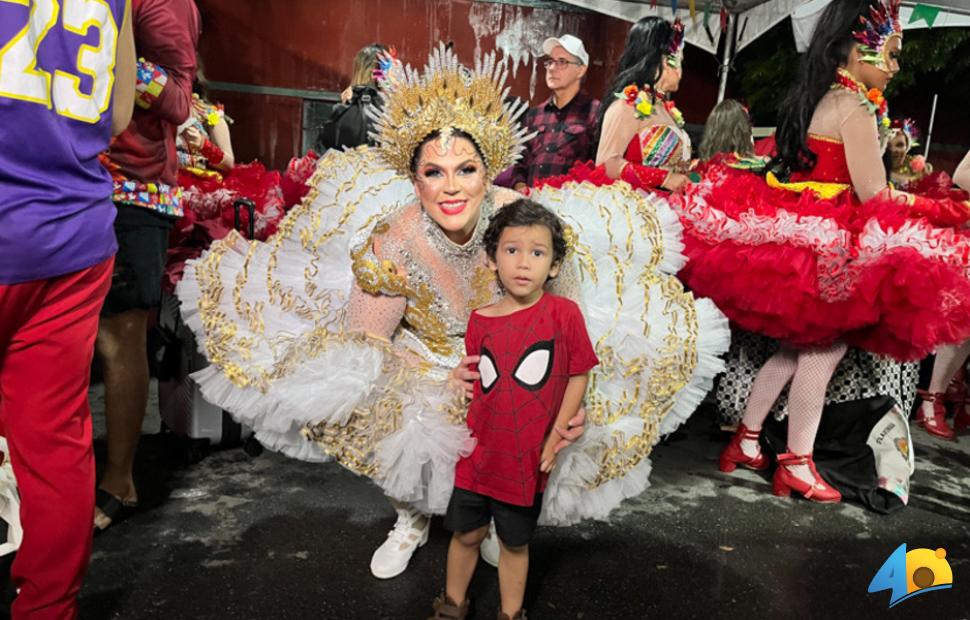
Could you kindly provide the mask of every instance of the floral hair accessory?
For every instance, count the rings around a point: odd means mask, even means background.
[[[666,63],[672,68],[680,68],[682,63],[684,44],[685,44],[684,27],[683,23],[678,16],[672,24],[672,32],[668,44],[668,48],[665,55]]]
[[[899,17],[900,0],[879,0],[877,7],[870,7],[867,15],[860,16],[858,25],[853,30],[853,38],[859,43],[863,61],[884,70],[888,68],[888,43],[895,38],[902,38],[902,28]]]

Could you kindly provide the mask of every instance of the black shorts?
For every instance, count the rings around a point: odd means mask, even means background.
[[[150,309],[160,304],[162,291],[162,281],[167,260],[168,239],[174,220],[141,207],[116,204],[117,216],[114,225],[118,245],[111,285],[101,312],[101,316],[111,316],[135,309]]]
[[[540,514],[542,503],[542,493],[536,494],[533,506],[519,506],[500,501],[487,496],[463,489],[454,488],[446,513],[444,524],[447,529],[456,533],[466,533],[488,525],[493,518],[498,536],[506,547],[519,547],[530,543]]]

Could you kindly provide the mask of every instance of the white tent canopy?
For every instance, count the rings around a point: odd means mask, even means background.
[[[815,25],[823,10],[833,0],[717,0],[710,3],[712,15],[705,28],[703,11],[706,0],[696,0],[696,18],[691,19],[688,0],[678,0],[676,14],[685,25],[685,37],[687,42],[716,56],[721,45],[722,28],[719,15],[722,7],[728,10],[728,43],[721,48],[720,86],[718,100],[722,100],[726,89],[727,77],[734,55],[787,17],[792,17],[796,46],[801,53],[807,48]],[[671,0],[561,0],[567,3],[632,22],[647,16],[658,16],[670,19],[675,15]],[[933,27],[970,27],[970,0],[930,0],[923,2],[904,0],[899,17],[904,29],[929,27],[925,20],[909,23],[914,8],[918,3],[941,8]]]
[[[815,22],[822,11],[833,0],[716,0],[711,2],[713,15],[709,21],[710,34],[704,27],[703,10],[706,0],[696,0],[696,19],[691,19],[687,0],[678,0],[676,14],[684,23],[687,42],[712,54],[717,54],[722,33],[719,15],[722,5],[737,21],[736,51],[740,51],[787,17],[792,16],[796,35],[796,43],[802,52],[802,44],[810,38]],[[659,0],[651,7],[651,0],[561,0],[567,3],[632,22],[647,16],[655,15],[670,19],[674,16],[671,0]],[[928,0],[924,2],[904,0],[900,18],[904,28],[928,28],[925,20],[909,24],[914,5],[924,4],[941,8],[934,27],[949,27],[970,26],[970,0]]]
[[[711,15],[706,28],[703,15],[705,0],[698,0],[696,4],[696,17],[691,19],[688,0],[679,0],[676,14],[685,25],[685,37],[688,43],[716,55],[722,34],[720,12],[722,7],[727,8],[731,15],[743,15],[743,32],[739,42],[739,50],[776,24],[789,16],[794,8],[804,0],[732,0],[711,2]],[[563,0],[564,2],[634,23],[645,16],[658,16],[671,19],[675,16],[670,0],[659,0],[654,7],[649,1],[642,2],[627,0]]]

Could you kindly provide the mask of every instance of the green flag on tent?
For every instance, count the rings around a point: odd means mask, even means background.
[[[929,27],[933,26],[941,10],[939,7],[931,6],[923,4],[917,4],[913,10],[908,23],[912,24],[922,19],[926,22]]]

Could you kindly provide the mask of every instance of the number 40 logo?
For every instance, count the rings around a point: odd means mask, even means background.
[[[946,551],[942,547],[935,550],[921,548],[907,552],[905,543],[897,548],[882,565],[871,581],[868,588],[869,593],[891,590],[890,608],[903,601],[918,595],[933,591],[952,588],[953,578],[952,571],[946,559]]]
[[[91,77],[93,82],[90,93],[82,93],[80,76],[57,69],[53,74],[37,67],[37,51],[50,30],[57,24],[61,7],[57,0],[0,0],[5,3],[29,6],[26,23],[7,43],[0,41],[0,96],[32,102],[54,108],[62,116],[89,123],[97,123],[110,104],[113,81],[118,29],[109,5],[103,0],[63,0],[62,28],[84,37],[90,28],[96,28],[99,33],[97,46],[82,44],[76,58],[76,71]]]

